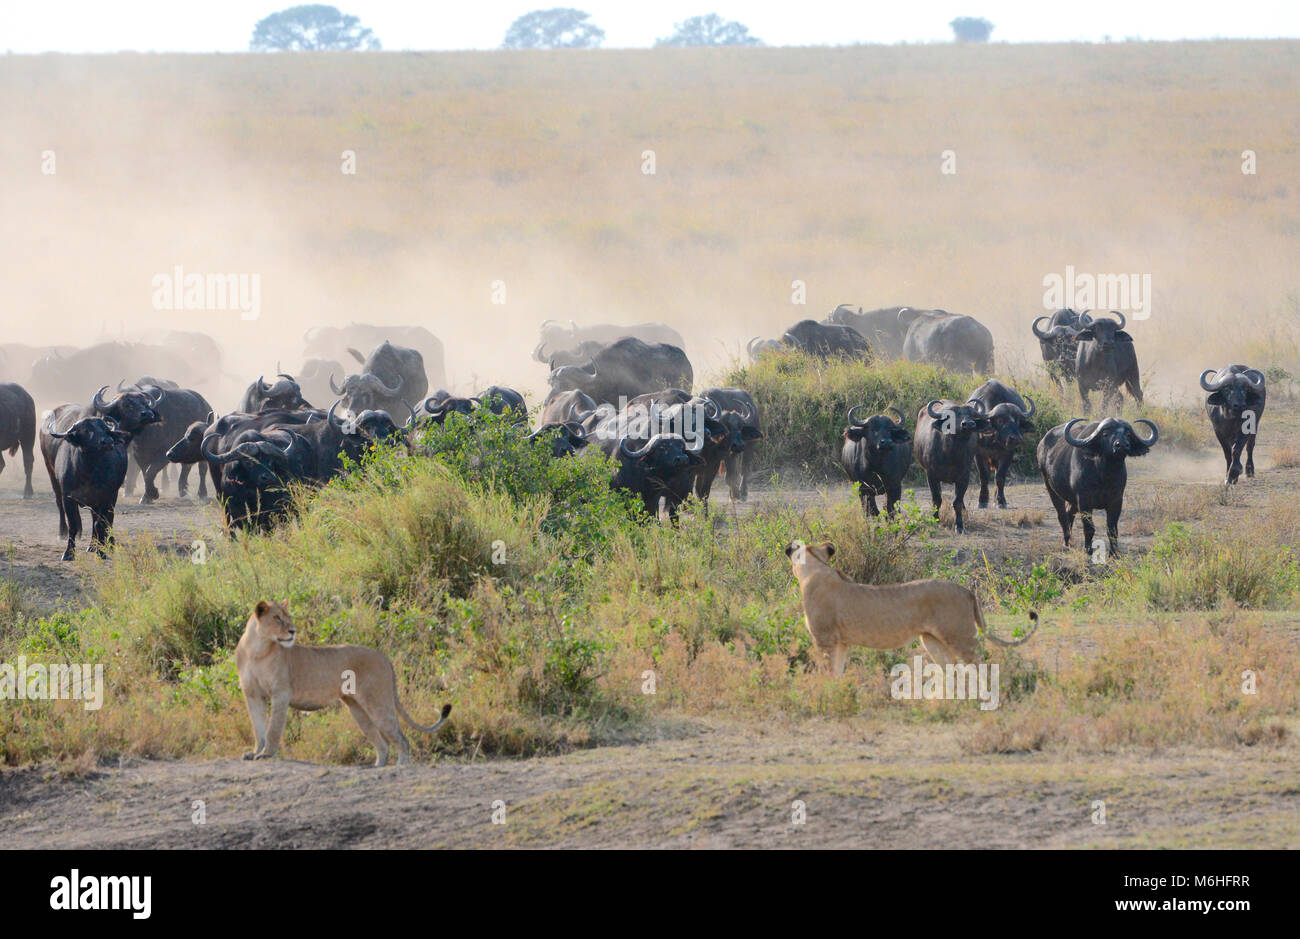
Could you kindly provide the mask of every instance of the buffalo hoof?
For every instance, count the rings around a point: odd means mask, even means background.
[[[31,500],[34,496],[34,492],[30,490],[26,490],[22,496],[23,500]]]
[[[987,509],[990,503],[986,500],[978,502],[978,507],[981,509]]]

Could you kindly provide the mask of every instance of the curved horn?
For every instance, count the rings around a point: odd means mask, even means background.
[[[382,380],[375,376],[384,394],[389,397],[395,397],[400,393],[404,380],[402,376],[398,374],[397,379],[397,384],[391,387],[385,384]]]
[[[900,325],[902,322],[902,318],[903,314],[910,312],[911,308],[905,307],[901,307],[896,316],[896,320]]]
[[[434,404],[437,398],[436,394],[429,396],[423,400],[421,407],[425,412],[436,416],[441,414],[445,409],[445,407],[435,407]]]
[[[147,387],[146,392],[153,402],[157,403],[161,402],[166,393],[165,389],[156,385]]]
[[[1257,392],[1262,391],[1265,385],[1265,377],[1263,373],[1255,369],[1249,369],[1241,374],[1251,385],[1253,390]]]
[[[110,386],[104,385],[93,395],[92,404],[95,408],[102,410],[110,406],[108,402],[104,401],[102,396],[104,391]]]
[[[742,409],[741,414],[742,421],[747,422],[753,419],[754,415],[754,408],[749,402],[741,400],[739,403]]]
[[[336,410],[341,403],[341,399],[332,404],[328,412],[327,417],[330,427],[340,432],[344,432],[342,422],[336,416]]]
[[[338,387],[335,380],[332,370],[329,375],[329,385],[333,393],[337,395],[342,395],[344,392],[343,388]],[[345,385],[346,387],[346,380]]]
[[[209,461],[221,464],[225,464],[236,458],[238,455],[234,449],[223,454],[213,452],[208,445],[210,441],[219,440],[220,434],[213,433],[205,436],[201,442],[200,449],[203,456]]]
[[[940,399],[933,399],[927,404],[925,409],[927,414],[932,418],[936,420],[942,418],[942,412],[936,413],[934,410],[934,406],[940,403]]]
[[[1149,438],[1144,439],[1139,436],[1138,438],[1144,445],[1149,447],[1155,444],[1159,436],[1158,426],[1153,422],[1147,419],[1139,419],[1133,423],[1145,424],[1151,428],[1151,434]]]
[[[1207,369],[1200,375],[1200,386],[1205,390],[1209,392],[1213,392],[1218,390],[1226,383],[1226,379],[1213,382],[1207,382],[1206,376],[1215,374],[1216,370],[1212,369]]]
[[[414,427],[417,415],[415,409],[404,399],[400,399],[409,412],[410,416],[404,427],[405,430],[409,430]]]
[[[1033,416],[1036,411],[1036,405],[1032,398],[1026,395],[1023,399],[1028,402],[1029,406],[1028,410],[1022,409],[1024,408],[1019,409],[1023,417],[1027,419]]]
[[[1095,439],[1102,429],[1102,422],[1098,422],[1096,429],[1086,439],[1081,439],[1074,436],[1071,432],[1071,428],[1076,424],[1087,421],[1083,418],[1075,418],[1068,421],[1063,430],[1063,438],[1071,445],[1077,447],[1082,447],[1088,445]]]
[[[582,424],[572,421],[567,421],[563,426],[569,431],[570,435],[579,440],[586,440],[587,436],[586,428]]]
[[[1068,335],[1072,336],[1081,331],[1067,324],[1059,324],[1048,331],[1044,332],[1039,329],[1038,324],[1042,320],[1051,318],[1044,316],[1040,316],[1034,320],[1031,329],[1035,336],[1041,340],[1046,341],[1053,341]]]
[[[721,412],[719,405],[710,398],[702,395],[701,399],[702,400],[706,418],[715,421]]]
[[[276,377],[284,378],[292,382],[297,382],[296,378],[292,375],[282,372],[278,372]],[[277,365],[278,368],[278,362]]]
[[[644,446],[637,450],[629,450],[627,446],[628,437],[625,435],[620,442],[620,449],[622,453],[630,458],[636,459],[641,457],[648,453],[661,438],[662,434],[654,434]]]
[[[842,310],[847,308],[849,312],[852,312],[852,304],[845,303],[841,303],[833,310],[831,315],[834,315],[838,313]]]
[[[1115,316],[1119,317],[1118,328],[1122,330],[1125,328],[1127,320],[1123,313],[1118,311],[1109,311]]]
[[[264,382],[264,375],[260,375],[256,383],[260,393],[264,395],[268,394],[272,391],[272,387],[268,385]]]
[[[897,415],[897,420],[896,422],[900,427],[905,425],[905,417],[902,411],[891,405],[885,410],[891,411]]]
[[[967,404],[972,405],[977,417],[983,417],[987,416],[987,410],[983,401],[979,399],[969,399]]]
[[[121,378],[117,384],[117,388],[116,389],[119,394],[124,392],[123,383],[124,385],[124,378]]]
[[[857,411],[866,408],[866,404],[859,404],[850,408],[847,417],[848,423],[852,426],[860,427],[865,425],[866,421],[859,421],[855,420],[854,416]]]
[[[754,336],[746,345],[746,353],[752,358],[754,357],[753,346],[760,341],[760,337]]]

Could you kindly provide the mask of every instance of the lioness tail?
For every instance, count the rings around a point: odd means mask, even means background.
[[[397,710],[410,726],[415,729],[425,732],[433,732],[439,729],[446,720],[451,711],[452,707],[450,704],[444,704],[442,708],[440,719],[434,724],[429,726],[422,725],[418,723],[407,713],[396,693],[394,699]]]
[[[998,645],[1005,647],[1014,647],[1022,644],[1034,635],[1039,625],[1039,618],[1036,611],[1030,611],[1028,615],[1032,625],[1026,634],[1017,639],[1009,640],[1002,639],[994,634],[987,628],[977,601],[975,601],[975,610],[980,632],[988,639]]]

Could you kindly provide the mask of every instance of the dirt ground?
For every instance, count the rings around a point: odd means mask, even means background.
[[[542,847],[681,848],[809,847],[834,848],[1294,847],[1300,840],[1300,797],[1293,754],[1286,750],[1196,751],[1072,759],[1052,754],[964,758],[951,731],[932,728],[876,728],[869,721],[750,725],[709,721],[664,721],[658,738],[545,758],[383,768],[316,765],[292,761],[133,762],[74,779],[42,766],[0,771],[0,844],[13,848],[337,848]],[[1105,803],[1105,823],[1098,822],[1097,800]]]
[[[796,722],[781,718],[743,723],[666,717],[649,723],[637,738],[558,756],[383,768],[315,765],[296,761],[133,761],[78,777],[44,765],[0,771],[0,844],[9,847],[893,847],[1293,847],[1300,843],[1300,793],[1295,746],[1073,756],[1054,752],[974,757],[963,755],[953,731],[941,727],[876,725],[870,719]],[[1300,467],[1274,467],[1274,446],[1291,435],[1279,430],[1256,451],[1260,477],[1222,496],[1220,458],[1208,450],[1193,455],[1167,450],[1130,463],[1129,495],[1120,540],[1131,551],[1149,546],[1153,532],[1174,517],[1196,524],[1245,523],[1300,482]],[[86,600],[75,565],[63,564],[48,481],[37,473],[35,500],[22,502],[20,476],[11,466],[0,479],[0,577],[22,582],[33,605],[78,605]],[[978,510],[968,493],[971,523],[967,535],[941,534],[960,550],[1021,557],[1060,554],[1060,530],[1040,482],[1023,480],[1008,489],[1010,511]],[[179,501],[169,485],[161,502],[145,508],[126,498],[119,504],[118,535],[147,530],[181,551],[198,533],[216,534],[216,507]],[[753,505],[772,498],[809,506],[823,499],[852,498],[846,483],[817,489],[752,492]],[[205,824],[191,822],[195,800],[204,802]],[[1106,824],[1093,822],[1096,800],[1106,802]],[[495,801],[505,805],[505,825],[492,822]],[[717,512],[733,511],[719,483]],[[803,802],[806,821],[794,825],[795,800]]]

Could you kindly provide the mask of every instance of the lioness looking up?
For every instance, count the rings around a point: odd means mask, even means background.
[[[286,602],[259,601],[236,648],[236,665],[256,739],[256,749],[244,754],[244,759],[262,759],[277,755],[289,707],[311,712],[342,700],[360,728],[377,750],[376,766],[386,766],[390,744],[397,745],[399,766],[410,762],[410,748],[397,719],[398,712],[415,729],[433,733],[446,721],[452,705],[443,705],[440,719],[432,726],[418,725],[403,708],[397,693],[395,672],[389,657],[374,649],[352,645],[305,647],[295,645],[296,628]],[[266,715],[268,700],[271,708],[269,734]]]
[[[828,564],[836,549],[830,541],[813,547],[794,541],[785,548],[800,589],[806,624],[823,661],[827,661],[834,676],[843,674],[851,645],[882,649],[898,648],[919,637],[925,650],[938,665],[978,663],[980,634],[1002,646],[1017,646],[1028,640],[1038,628],[1037,612],[1028,613],[1032,623],[1029,633],[1017,640],[1006,641],[988,632],[975,594],[959,584],[934,578],[900,584],[879,586],[856,584]]]

